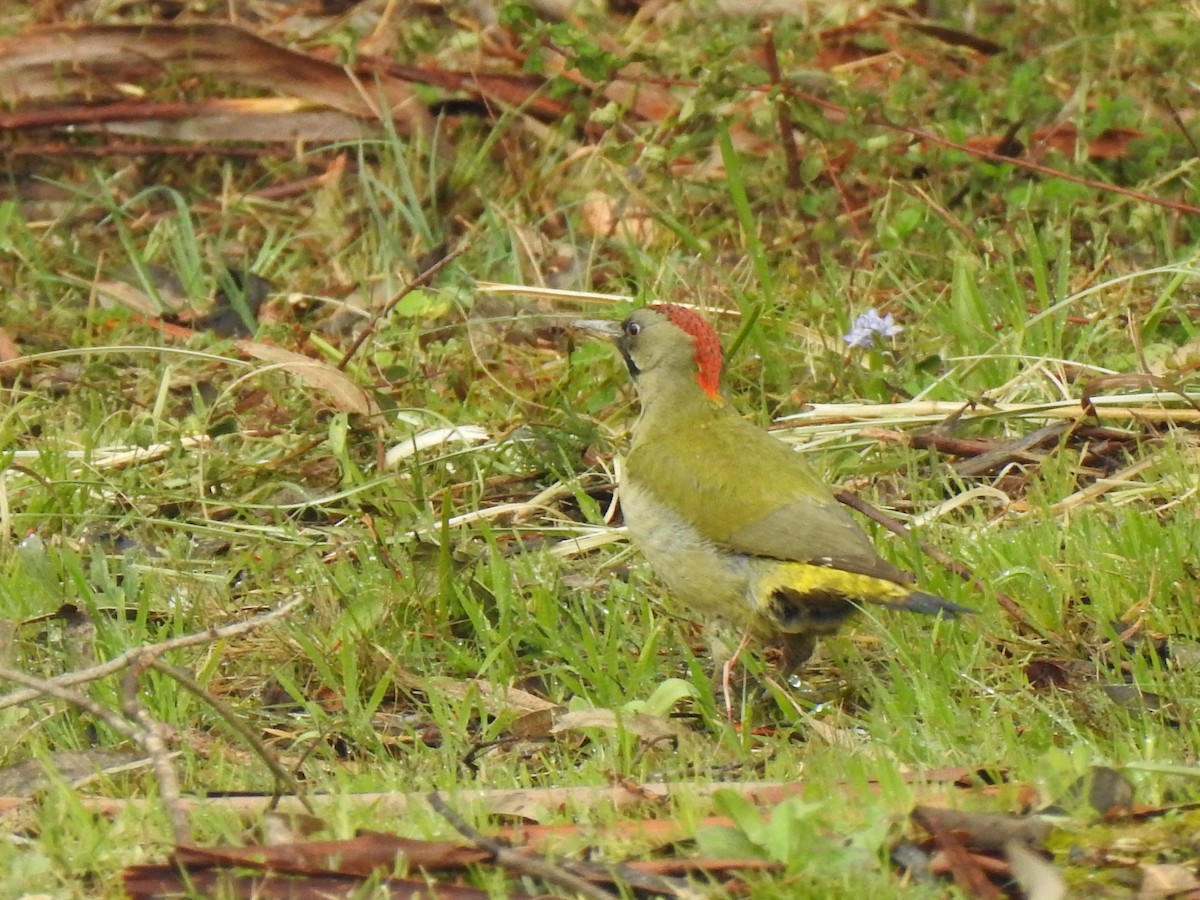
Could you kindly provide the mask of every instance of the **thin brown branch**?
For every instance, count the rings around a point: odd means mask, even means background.
[[[907,526],[847,491],[834,491],[835,499],[861,513],[895,534],[907,538],[912,537],[912,532]],[[986,586],[974,574],[970,569],[939,549],[919,540],[917,543],[922,552],[978,590],[984,590]],[[1025,615],[1020,605],[1006,595],[992,588],[992,592],[1001,608],[1022,627],[1034,633],[1041,633],[1041,629],[1035,627]]]
[[[9,681],[26,686],[28,690],[20,693],[26,693],[32,699],[44,696],[52,697],[84,711],[98,719],[123,736],[140,744],[142,740],[141,730],[136,726],[109,708],[80,693],[70,690],[55,679],[41,679],[24,672],[4,666],[0,666],[0,680]]]
[[[137,668],[131,668],[123,686],[125,701],[125,717],[81,693],[69,689],[48,679],[42,679],[8,667],[0,667],[0,680],[6,680],[25,685],[33,695],[53,697],[88,713],[120,734],[141,746],[153,762],[159,781],[160,799],[168,811],[174,838],[185,841],[190,833],[187,808],[181,802],[177,776],[163,737],[160,724],[151,718],[137,698],[138,683]]]
[[[85,157],[137,156],[152,155],[193,157],[198,156],[210,157],[217,156],[291,159],[295,157],[295,148],[285,148],[250,146],[243,144],[205,145],[142,141],[132,142],[109,141],[102,144],[63,141],[39,142],[32,143],[11,143],[4,147],[4,155],[12,157],[76,156]]]
[[[39,684],[62,688],[103,678],[136,664],[148,654],[153,658],[171,651],[214,642],[249,633],[269,622],[286,616],[306,601],[306,597],[299,595],[276,608],[242,621],[211,627],[204,631],[169,639],[158,644],[131,649],[104,663],[89,668],[66,673],[47,680],[38,680]],[[34,700],[45,694],[57,696],[41,687],[14,691],[0,697],[0,710]],[[26,683],[18,679],[10,678],[17,683]],[[0,671],[0,679],[7,677]]]
[[[975,247],[977,251],[993,259],[1000,259],[1000,251],[990,247],[979,236],[976,232],[969,228],[942,204],[938,202],[926,191],[917,185],[908,186],[901,183],[896,183],[899,189],[910,196],[917,196],[936,215],[950,227],[965,243]]]
[[[591,900],[612,900],[612,894],[569,872],[557,865],[539,856],[515,850],[505,842],[485,835],[472,827],[448,805],[438,792],[431,792],[428,796],[428,803],[462,835],[476,846],[492,854],[497,864],[522,874],[538,878],[572,891]]]
[[[0,667],[0,679],[27,686],[25,690],[14,691],[0,699],[0,708],[47,696],[59,699],[94,716],[120,734],[138,743],[152,760],[157,776],[160,800],[167,810],[176,844],[190,843],[189,808],[182,798],[178,778],[167,743],[167,728],[151,716],[142,703],[139,695],[141,678],[147,668],[159,668],[215,707],[259,753],[278,780],[300,795],[297,783],[265,750],[255,736],[224,706],[184,673],[158,661],[158,656],[175,649],[219,640],[248,632],[295,609],[305,598],[298,596],[282,606],[250,619],[143,647],[134,648],[103,664],[49,679],[41,679],[7,667]],[[121,685],[123,715],[68,687],[117,673],[126,669]],[[299,801],[312,811],[305,798],[299,795]]]
[[[844,211],[847,224],[856,241],[863,242],[863,235],[857,221],[857,216],[852,202],[836,170],[835,166],[826,155],[824,173],[829,179],[838,197],[840,205]],[[864,242],[863,251],[871,245]]]
[[[1155,196],[1121,186],[1072,174],[1034,161],[1005,155],[980,148],[961,144],[922,129],[869,116],[868,122],[884,129],[897,131],[940,146],[993,162],[1004,164],[1103,192],[1121,195],[1138,201],[1192,215],[1200,215],[1200,206]]]
[[[446,252],[442,257],[419,273],[383,307],[377,311],[371,320],[361,331],[338,363],[337,368],[344,371],[347,365],[363,344],[374,332],[379,321],[383,318],[402,300],[413,291],[430,283],[435,276],[466,250],[468,244],[464,241]]]
[[[141,677],[150,661],[146,660],[131,666],[126,672],[121,684],[122,706],[125,717],[132,722],[136,722],[140,729],[139,741],[152,761],[158,783],[159,799],[167,811],[175,844],[184,844],[192,842],[188,810],[182,805],[179,778],[166,743],[166,727],[151,716],[142,703],[139,694]]]
[[[593,807],[622,810],[645,805],[648,799],[669,802],[697,802],[719,791],[732,791],[757,805],[776,805],[791,797],[803,796],[807,789],[805,780],[784,781],[737,781],[642,783],[637,785],[617,784],[583,787],[471,789],[456,790],[449,796],[456,804],[478,806],[501,815],[512,810],[516,804],[554,809]],[[380,815],[412,816],[414,810],[422,809],[428,794],[424,792],[389,791],[331,795],[309,795],[315,801],[335,800],[339,804],[352,803],[356,808],[369,807]],[[226,814],[257,818],[270,809],[275,800],[266,794],[206,797],[185,797],[182,802],[190,810],[219,810]],[[975,770],[971,768],[951,767],[907,772],[902,779],[907,783],[922,785],[968,782]],[[128,809],[143,809],[151,804],[144,798],[81,797],[77,799],[81,808],[100,815],[116,815]],[[28,802],[26,797],[0,797],[0,813]],[[857,797],[863,787],[858,780],[842,782],[838,788]],[[286,797],[277,806],[282,811],[301,810],[301,804],[294,798]]]
[[[175,680],[188,691],[208,705],[245,741],[271,772],[275,778],[277,787],[276,800],[284,794],[283,787],[301,803],[309,814],[316,815],[316,811],[306,796],[306,788],[279,761],[275,755],[251,728],[224,702],[209,692],[188,671],[156,659],[149,666]]]
[[[37,109],[16,110],[0,114],[0,130],[10,131],[15,130],[114,122],[132,122],[153,120],[172,121],[195,116],[206,104],[183,101],[157,102],[139,100],[135,101],[118,101],[104,104],[66,105]]]
[[[774,26],[768,22],[761,29],[766,67],[772,86],[779,89],[780,95],[777,110],[781,144],[786,162],[786,185],[793,190],[798,190],[802,185],[799,154],[795,139],[794,128],[789,109],[774,37]]]
[[[1196,156],[1200,157],[1200,147],[1174,105],[1168,98],[1163,97],[1162,101],[1167,108],[1173,120]]]

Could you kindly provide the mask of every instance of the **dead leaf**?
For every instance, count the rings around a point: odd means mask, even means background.
[[[1149,361],[1149,369],[1152,374],[1162,376],[1171,371],[1181,374],[1194,371],[1200,367],[1200,337],[1186,342],[1177,348],[1163,359],[1157,359]]]
[[[329,824],[324,820],[305,812],[272,810],[263,815],[260,825],[263,844],[270,846],[297,843],[326,829]]]
[[[1024,666],[1024,673],[1031,686],[1038,689],[1044,689],[1052,687],[1061,688],[1069,688],[1072,683],[1072,668],[1069,661],[1048,659],[1032,659]]]
[[[164,305],[170,306],[167,294],[159,293],[164,303],[161,303],[140,287],[121,280],[102,280],[94,283],[92,289],[101,308],[111,308],[115,305],[119,305],[147,317],[157,318],[162,315]]]
[[[1129,144],[1133,141],[1146,138],[1145,133],[1133,129],[1117,128],[1108,128],[1088,144],[1088,157],[1093,160],[1104,159],[1120,159],[1129,155]]]
[[[268,871],[307,874],[327,873],[365,877],[377,872],[390,873],[400,867],[429,870],[459,869],[492,857],[488,851],[443,841],[422,841],[379,832],[366,832],[350,840],[330,841],[311,841],[265,846],[207,848],[179,846],[173,855],[174,862],[189,869],[217,866],[250,866]]]
[[[1177,864],[1147,864],[1142,866],[1143,879],[1136,900],[1163,900],[1163,898],[1192,897],[1200,890],[1200,880],[1189,866]]]
[[[1041,156],[1043,150],[1050,149],[1055,150],[1069,157],[1074,157],[1079,133],[1072,122],[1062,122],[1047,128],[1034,130],[1031,135],[1030,146],[1035,156]]]
[[[1088,804],[1099,814],[1106,817],[1128,811],[1134,806],[1135,788],[1131,781],[1120,772],[1108,766],[1094,766],[1090,773],[1090,783],[1087,793]]]
[[[379,410],[373,398],[341,371],[329,364],[271,344],[248,340],[236,340],[233,344],[237,350],[250,357],[277,365],[309,386],[327,395],[337,410],[373,416]]]
[[[1134,685],[1124,684],[1106,684],[1100,686],[1105,695],[1117,706],[1128,711],[1138,713],[1159,711],[1163,705],[1162,697],[1156,693],[1142,690]]]
[[[111,104],[100,109],[110,114],[101,123],[76,125],[76,130],[190,143],[251,142],[292,144],[300,141],[321,143],[358,140],[377,132],[359,117],[341,111],[314,107],[309,101],[288,97],[265,97],[261,98],[216,98],[195,103],[155,104]],[[122,118],[123,108],[140,106],[136,120]],[[60,111],[65,119],[69,120],[74,107]]]
[[[911,815],[932,835],[940,856],[931,863],[931,871],[948,871],[961,890],[970,897],[988,900],[1002,898],[1003,894],[990,882],[985,865],[989,858],[969,852],[964,839],[969,840],[972,833],[963,829],[946,827],[946,820],[940,815],[927,815],[931,812],[942,814],[948,811],[917,807]]]
[[[0,327],[0,363],[11,363],[21,358],[22,354],[19,347],[8,331]]]
[[[1011,841],[1004,847],[1013,877],[1024,892],[1025,900],[1063,900],[1067,895],[1067,884],[1061,870],[1051,862],[1019,841]]]
[[[528,742],[544,740],[550,736],[555,720],[556,708],[525,713],[513,721],[508,732],[515,738]]]
[[[389,469],[394,468],[406,459],[434,448],[440,448],[453,443],[469,444],[482,442],[492,439],[487,431],[477,426],[467,425],[442,428],[422,432],[404,440],[385,451],[384,468]]]
[[[1099,393],[1125,388],[1160,391],[1177,395],[1195,410],[1200,411],[1200,406],[1177,384],[1162,376],[1143,373],[1131,373],[1101,376],[1091,379],[1085,383],[1081,391],[1080,403],[1085,414],[1095,416],[1096,410],[1092,398]]]
[[[654,220],[630,200],[620,200],[597,190],[587,192],[580,210],[582,231],[590,237],[603,239],[619,236],[641,246],[647,245],[654,237]]]
[[[1061,122],[1047,128],[1032,131],[1030,143],[1033,157],[1041,157],[1046,150],[1054,150],[1068,157],[1075,157],[1080,137],[1078,128],[1072,122]],[[1129,146],[1133,141],[1146,138],[1145,133],[1133,129],[1117,128],[1108,128],[1087,144],[1087,155],[1091,160],[1124,158],[1129,155]]]
[[[430,136],[433,132],[432,117],[406,82],[378,71],[359,77],[343,66],[270,42],[240,27],[219,21],[126,25],[49,26],[36,28],[0,39],[0,102],[12,107],[75,96],[93,102],[123,97],[117,86],[160,82],[168,66],[177,66],[189,74],[215,78],[299,98],[370,120],[390,119],[401,134]],[[0,116],[0,127],[8,127]]]
[[[1024,146],[1019,142],[1005,136],[982,135],[970,136],[964,143],[966,147],[979,152],[1015,158],[1020,156],[1024,151]]]
[[[146,768],[153,764],[149,758],[133,752],[94,748],[83,750],[67,750],[50,752],[44,759],[29,759],[0,769],[0,795],[8,797],[31,797],[50,786],[56,777],[73,786],[79,786],[100,776]]]
[[[613,73],[613,77],[600,84],[589,79],[576,69],[570,66],[568,57],[544,45],[541,50],[542,60],[547,72],[557,74],[589,90],[597,91],[601,96],[627,110],[642,120],[655,123],[661,123],[676,118],[682,105],[668,90],[647,80],[641,66],[635,63],[627,65]]]
[[[456,679],[445,677],[432,677],[423,685],[426,690],[436,690],[449,697],[460,700],[472,697],[477,698],[483,710],[491,715],[515,712],[523,713],[538,712],[559,708],[554,703],[531,693],[513,687],[498,685],[484,679]]]
[[[674,740],[683,735],[685,730],[669,720],[645,713],[623,713],[608,709],[588,709],[567,712],[557,716],[549,733],[559,734],[586,729],[596,728],[615,731],[620,730],[634,735],[646,743],[653,744],[665,740]]]
[[[912,814],[913,818],[930,832],[956,832],[962,834],[967,845],[980,850],[989,851],[1002,850],[1009,841],[1017,840],[1026,845],[1040,846],[1053,830],[1053,826],[1044,820],[1028,816],[969,812],[929,806],[916,806]]]

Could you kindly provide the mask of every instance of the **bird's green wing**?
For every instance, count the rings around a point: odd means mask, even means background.
[[[647,440],[636,443],[626,462],[626,475],[687,521],[704,537],[722,547],[750,555],[824,565],[905,584],[912,580],[907,574],[878,557],[868,537],[804,460],[786,445],[728,410],[721,410],[709,418],[691,423],[690,433],[676,433],[671,440]]]

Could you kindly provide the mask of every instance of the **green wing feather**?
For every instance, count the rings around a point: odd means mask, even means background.
[[[667,420],[657,435],[641,433],[626,462],[627,477],[638,482],[715,544],[748,555],[822,565],[905,584],[912,578],[878,556],[869,539],[802,458],[778,440],[749,423],[719,401],[692,411],[685,422]]]

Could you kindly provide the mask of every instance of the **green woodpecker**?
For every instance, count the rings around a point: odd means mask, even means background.
[[[785,668],[793,671],[809,657],[819,636],[832,633],[865,604],[951,617],[971,610],[911,587],[912,577],[878,556],[868,537],[804,461],[786,445],[742,418],[720,395],[722,352],[716,333],[701,316],[686,307],[662,304],[637,310],[622,323],[580,323],[614,337],[636,385],[641,407],[619,485],[619,501],[632,540],[673,595],[701,616],[720,616],[762,641],[782,644]]]

